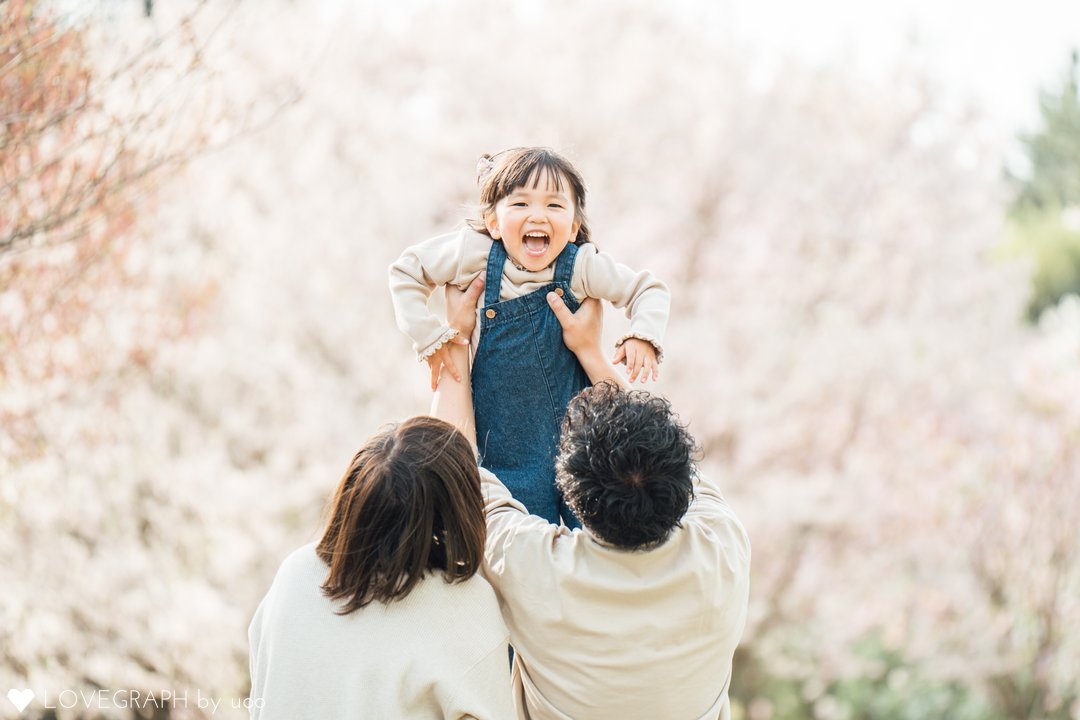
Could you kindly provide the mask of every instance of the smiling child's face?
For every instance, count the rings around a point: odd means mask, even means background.
[[[580,224],[575,218],[575,206],[569,191],[571,184],[564,179],[559,189],[550,173],[542,172],[529,182],[498,201],[493,212],[486,214],[485,223],[492,238],[502,241],[510,258],[519,266],[534,272],[542,270],[553,264],[567,244],[575,240]]]

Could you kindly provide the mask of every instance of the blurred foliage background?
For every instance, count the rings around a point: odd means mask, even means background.
[[[385,270],[404,246],[461,224],[473,205],[476,156],[517,144],[549,144],[572,158],[589,184],[589,214],[598,244],[632,266],[652,268],[673,287],[673,310],[660,385],[705,448],[703,471],[715,475],[749,529],[754,547],[751,612],[732,683],[733,713],[743,719],[1080,719],[1080,535],[1080,324],[1078,227],[1080,139],[1076,57],[1041,96],[1042,127],[1020,139],[1027,163],[1004,172],[1002,144],[977,113],[951,101],[926,67],[900,65],[875,83],[838,64],[785,63],[763,72],[746,46],[719,31],[711,3],[585,2],[108,2],[94,3],[0,1],[0,546],[0,681],[38,693],[23,717],[244,717],[248,620],[284,554],[318,534],[322,506],[356,447],[381,424],[426,411],[426,376],[393,324]],[[186,705],[45,707],[63,689],[189,693]],[[215,714],[195,704],[195,692],[224,701]],[[605,333],[617,338],[626,320],[610,313]]]
[[[1080,99],[1077,88],[1080,75],[1080,58],[1075,50],[1063,80],[1040,95],[1041,129],[1020,139],[1030,166],[1024,177],[1012,177],[1016,190],[1016,198],[1010,210],[1010,241],[1008,246],[1010,253],[1034,258],[1033,294],[1028,311],[1029,320],[1037,320],[1042,311],[1057,304],[1064,295],[1080,293],[1080,146]]]

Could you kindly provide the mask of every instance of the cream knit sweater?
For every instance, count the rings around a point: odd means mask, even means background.
[[[466,228],[433,238],[405,250],[389,268],[389,282],[398,327],[413,340],[413,347],[422,361],[457,333],[428,308],[428,298],[436,287],[450,285],[465,289],[473,279],[485,272],[489,251],[494,241],[488,236]],[[571,291],[579,301],[589,297],[610,301],[616,308],[624,308],[630,321],[629,331],[616,341],[616,347],[631,336],[653,343],[660,360],[664,354],[661,344],[668,321],[670,306],[670,293],[666,285],[649,271],[636,271],[616,261],[611,255],[598,251],[593,243],[580,245],[571,279]],[[501,302],[522,296],[544,287],[554,279],[554,266],[538,272],[521,269],[509,261],[504,265],[500,296]],[[481,325],[478,321],[471,346],[476,348]],[[484,298],[481,294],[477,309],[483,308]]]
[[[530,514],[491,473],[481,467],[488,530],[485,571],[500,598],[515,651],[513,681],[518,717],[533,720],[620,720],[629,719],[730,720],[729,683],[735,651],[747,617],[751,549],[746,531],[714,483],[702,478],[695,483],[695,496],[681,523],[663,544],[648,550],[628,551],[606,545],[586,529],[567,530]]]
[[[293,552],[283,563],[249,627],[252,717],[264,720],[345,719],[470,718],[500,720],[513,717],[507,650],[507,634],[493,590],[479,575],[459,584],[447,584],[438,572],[424,579],[406,598],[386,605],[377,602],[343,617],[333,611],[341,605],[326,598],[320,588],[330,569],[316,554],[314,542]]]

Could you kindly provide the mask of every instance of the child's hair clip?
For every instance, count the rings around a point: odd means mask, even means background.
[[[478,182],[483,180],[494,168],[495,163],[494,162],[491,155],[485,153],[477,160],[476,170]]]

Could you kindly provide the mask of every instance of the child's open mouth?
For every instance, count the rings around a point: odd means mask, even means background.
[[[544,255],[548,248],[550,240],[547,234],[541,232],[535,231],[526,234],[523,239],[524,249],[527,255],[534,257],[540,257]]]

